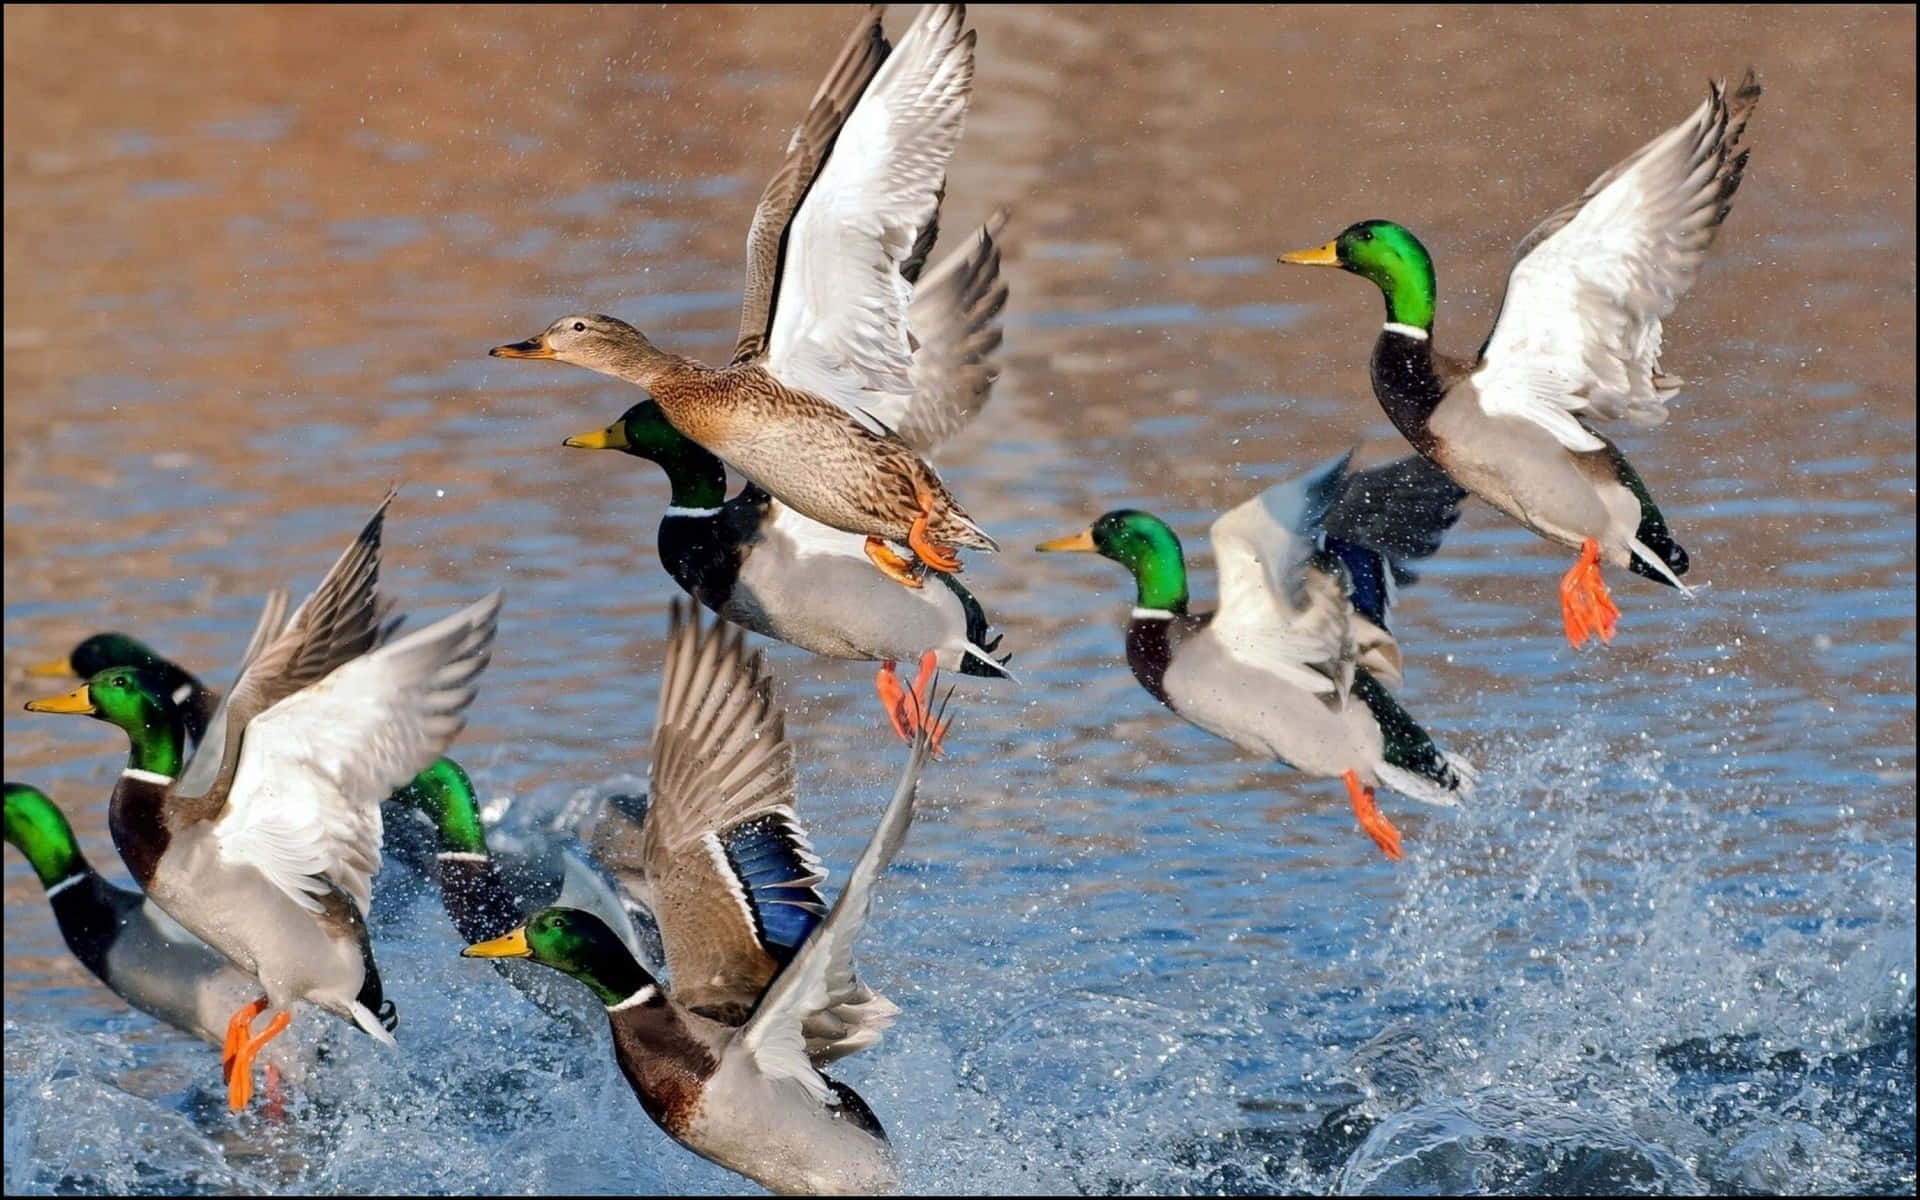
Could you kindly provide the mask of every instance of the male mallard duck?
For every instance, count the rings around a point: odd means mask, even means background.
[[[873,574],[860,535],[835,530],[782,505],[752,483],[731,501],[724,500],[726,477],[722,461],[675,430],[655,400],[636,404],[606,429],[565,439],[568,447],[618,450],[659,463],[669,477],[672,498],[658,528],[658,557],[684,590],[736,625],[829,657],[882,661],[875,684],[894,729],[905,740],[912,741],[912,714],[925,708],[932,665],[987,679],[1011,677],[1002,662],[991,657],[999,642],[975,598],[950,575],[937,575],[943,587],[903,590]],[[931,271],[913,296],[911,326],[920,341],[913,358],[914,395],[898,426],[899,434],[924,453],[966,422],[986,402],[995,374],[989,358],[1001,339],[997,317],[1008,295],[995,238],[1004,225],[1005,212],[996,212],[972,240]],[[926,652],[911,704],[894,672],[895,661],[918,659]]]
[[[66,658],[27,667],[28,676],[87,679],[109,668],[142,666],[149,667],[162,675],[174,702],[181,706],[187,722],[187,734],[191,745],[198,745],[217,705],[218,696],[195,676],[132,636],[117,631],[92,634],[77,644]]]
[[[5,840],[25,854],[45,890],[61,934],[77,960],[131,1006],[210,1044],[221,1045],[229,1015],[259,992],[258,984],[164,913],[144,895],[112,885],[90,866],[60,808],[40,790],[18,782],[4,783]]]
[[[913,345],[909,327],[912,273],[902,274],[930,231],[971,90],[974,38],[958,5],[928,5],[889,56],[876,10],[864,16],[790,143],[788,158],[763,195],[749,238],[746,300],[733,362],[717,370],[656,348],[640,331],[612,317],[585,314],[562,317],[536,338],[492,349],[493,356],[568,361],[645,387],[677,430],[723,459],[774,498],[824,525],[865,536],[864,551],[882,571],[908,587],[921,587],[920,575],[885,543],[905,543],[925,566],[946,574],[961,570],[953,547],[998,548],[953,499],[939,476],[897,429],[913,395]]]
[[[665,945],[671,990],[666,992],[599,921],[574,909],[546,908],[505,937],[467,948],[469,956],[529,958],[587,983],[607,1007],[617,1060],[646,1112],[664,1131],[692,1150],[777,1192],[867,1193],[896,1186],[885,1132],[860,1096],[820,1072],[819,1065],[872,1043],[898,1010],[852,974],[852,946],[869,912],[873,886],[903,842],[912,819],[917,779],[932,748],[926,719],[887,811],[829,912],[817,889],[825,874],[796,819],[793,756],[759,656],[745,654],[740,633],[718,624],[707,628],[676,599],[652,755],[650,800],[627,877],[656,915]]]
[[[1518,244],[1505,298],[1475,363],[1439,356],[1430,343],[1436,294],[1431,258],[1411,232],[1388,221],[1370,220],[1351,226],[1325,247],[1283,255],[1281,262],[1340,267],[1375,282],[1386,297],[1386,323],[1373,351],[1371,371],[1375,394],[1402,435],[1464,487],[1542,536],[1581,552],[1560,588],[1565,633],[1576,649],[1593,635],[1609,643],[1619,615],[1600,574],[1601,560],[1691,594],[1679,580],[1690,564],[1639,476],[1616,446],[1579,419],[1582,413],[1657,425],[1682,381],[1659,370],[1663,319],[1693,282],[1741,181],[1748,155],[1738,144],[1761,91],[1751,70],[1730,97],[1717,82],[1699,110],[1597,178],[1579,198],[1550,215]]]
[[[1374,789],[1380,783],[1428,804],[1451,805],[1470,791],[1477,774],[1465,760],[1439,749],[1382,685],[1401,680],[1399,649],[1385,623],[1395,584],[1412,581],[1404,562],[1431,555],[1458,514],[1462,491],[1416,456],[1349,476],[1347,455],[1295,481],[1276,485],[1216,519],[1210,531],[1220,578],[1220,606],[1211,613],[1190,613],[1185,565],[1179,540],[1163,520],[1138,510],[1112,510],[1080,534],[1043,543],[1038,550],[1094,552],[1127,566],[1137,581],[1137,598],[1127,636],[1128,662],[1141,686],[1189,722],[1250,752],[1271,756],[1309,775],[1343,778],[1360,825],[1391,860],[1401,858],[1400,835],[1375,804]]]
[[[442,756],[393,793],[389,800],[423,814],[433,825],[438,844],[431,872],[441,891],[444,906],[463,942],[472,943],[503,935],[540,907],[556,904],[588,910],[612,928],[623,942],[639,953],[648,945],[616,887],[603,880],[595,868],[565,847],[553,847],[547,855],[501,857],[490,849],[471,779],[459,764]],[[553,1004],[547,987],[532,985],[532,979],[551,980],[552,976],[512,970],[517,964],[501,963],[506,978],[544,1008],[555,1011],[566,1006]]]
[[[380,857],[379,801],[443,751],[461,727],[497,624],[499,593],[406,637],[375,647],[385,621],[376,593],[379,539],[389,496],[308,600],[281,625],[281,603],[270,601],[230,691],[211,723],[207,740],[182,769],[180,718],[168,695],[138,668],[109,669],[66,696],[27,705],[33,711],[79,713],[116,724],[130,736],[130,757],[110,800],[109,829],[137,884],[174,918],[259,980],[264,994],[234,1013],[225,1038],[230,1106],[239,1112],[251,1097],[251,1062],[262,1046],[288,1026],[294,1001],[306,999],[392,1044],[378,1012],[382,995],[363,923]],[[261,1035],[250,1036],[252,1021],[270,1008],[279,1009]]]
[[[535,863],[519,857],[503,864],[488,848],[470,779],[457,763],[441,757],[388,797],[388,801],[419,811],[432,823],[438,845],[431,864],[421,866],[440,889],[443,905],[465,942],[491,938],[517,925],[524,915],[549,902],[587,909],[606,920],[637,953],[648,945],[625,904],[586,862],[563,848]],[[115,667],[141,667],[152,671],[151,683],[165,690],[184,715],[190,754],[218,703],[218,695],[183,668],[126,633],[94,633],[77,645],[67,658],[29,668],[27,674],[51,677],[72,673],[84,678]],[[261,990],[257,986],[148,901],[141,911],[209,955],[244,985],[245,995],[220,1010],[221,1021]],[[552,1004],[547,973],[521,972],[501,963],[505,976],[537,1003],[555,1012],[566,1006]],[[393,854],[396,828],[383,822],[383,855]]]

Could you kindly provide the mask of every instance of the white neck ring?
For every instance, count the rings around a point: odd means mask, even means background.
[[[617,1012],[648,1003],[657,996],[658,990],[656,986],[649,984],[639,989],[625,999],[614,1005],[607,1006],[609,1013]]]

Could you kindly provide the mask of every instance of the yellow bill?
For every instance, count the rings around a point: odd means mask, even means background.
[[[1075,552],[1098,552],[1093,539],[1091,527],[1076,534],[1042,543],[1035,548],[1042,552],[1064,551]]]
[[[468,946],[461,951],[463,957],[486,958],[526,958],[532,955],[526,938],[525,927],[521,926],[498,938]]]
[[[37,677],[64,678],[74,675],[70,661],[65,658],[28,666],[25,670],[25,675]]]
[[[25,709],[35,712],[93,715],[97,710],[91,698],[89,686],[84,684],[73,691],[64,695],[26,702]]]
[[[585,433],[566,438],[562,445],[567,447],[593,449],[627,449],[630,445],[622,424],[614,424],[603,430]]]
[[[1291,252],[1281,255],[1279,261],[1285,263],[1301,265],[1341,266],[1336,242],[1330,242],[1319,248]]]

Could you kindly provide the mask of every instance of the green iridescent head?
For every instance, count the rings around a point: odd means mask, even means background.
[[[28,859],[44,887],[52,887],[88,869],[68,823],[56,805],[40,790],[24,784],[7,781],[4,785],[4,818],[5,840],[19,849]]]
[[[567,438],[563,446],[590,449],[615,449],[658,463],[667,471],[673,488],[673,505],[681,507],[718,507],[724,499],[725,469],[719,459],[671,426],[657,402],[650,399],[632,406],[621,418],[604,429]]]
[[[1049,541],[1037,546],[1037,550],[1094,553],[1125,565],[1136,579],[1138,607],[1181,613],[1186,609],[1188,598],[1182,547],[1176,534],[1161,519],[1145,511],[1127,509],[1110,511],[1081,533]]]
[[[1377,284],[1386,299],[1387,321],[1431,331],[1437,290],[1431,257],[1419,240],[1402,226],[1383,220],[1366,220],[1350,226],[1333,241],[1317,249],[1282,254],[1280,261],[1300,265],[1335,266],[1362,276]]]
[[[487,854],[487,847],[477,801],[469,777],[461,767],[450,759],[440,758],[391,795],[394,801],[416,808],[427,815],[439,833],[441,852]]]
[[[129,766],[173,777],[179,773],[185,737],[185,716],[172,697],[173,689],[160,667],[121,666],[98,672],[85,684],[66,695],[27,702],[28,711],[87,715],[117,726],[127,733],[133,748]]]
[[[464,948],[462,956],[481,958],[525,958],[569,975],[591,987],[604,1005],[618,1004],[648,986],[657,986],[656,981],[635,959],[625,944],[598,918],[582,910],[557,906],[544,908],[532,914],[522,926],[501,937]]]

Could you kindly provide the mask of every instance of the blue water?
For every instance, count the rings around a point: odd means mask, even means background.
[[[1912,217],[1914,169],[1911,12],[1692,14],[1501,12],[1400,15],[980,10],[981,87],[948,193],[951,233],[1014,200],[1003,376],[986,415],[941,457],[943,474],[1007,552],[970,558],[967,578],[1004,631],[1020,685],[962,684],[955,730],[860,945],[861,972],[904,1010],[881,1044],[838,1065],[890,1131],[909,1190],[943,1192],[1911,1192],[1915,1185],[1915,460]],[[270,586],[310,587],[391,480],[406,481],[388,524],[386,590],[423,619],[505,586],[499,647],[459,746],[505,843],[544,839],[583,799],[642,783],[670,586],[651,547],[666,488],[648,464],[558,448],[632,402],[611,380],[483,356],[577,307],[627,315],[672,348],[714,360],[730,346],[741,237],[753,199],[847,14],[498,12],[462,24],[422,12],[111,14],[85,33],[8,10],[5,645],[7,775],[41,785],[70,811],[96,864],[113,864],[102,811],[125,742],[106,726],[18,713],[45,686],[18,673],[99,628],[128,627],[223,684]],[[1512,239],[1749,60],[1767,83],[1748,181],[1704,275],[1670,324],[1666,366],[1692,381],[1665,428],[1618,431],[1707,583],[1694,601],[1617,572],[1622,634],[1611,648],[1569,651],[1552,608],[1566,556],[1476,503],[1396,610],[1410,712],[1483,771],[1472,802],[1449,811],[1382,796],[1410,852],[1392,865],[1355,828],[1342,788],[1254,761],[1158,708],[1125,671],[1120,631],[1131,596],[1116,565],[1027,552],[1119,505],[1153,508],[1186,538],[1201,605],[1214,589],[1203,532],[1218,510],[1357,442],[1367,463],[1402,452],[1364,382],[1377,299],[1357,281],[1261,265],[1365,215],[1399,215],[1428,237],[1442,270],[1441,344],[1465,351],[1485,325]],[[275,1120],[228,1116],[213,1051],[124,1008],[68,957],[23,860],[5,853],[5,1181],[8,1192],[747,1192],[752,1185],[677,1148],[639,1112],[600,1027],[549,1016],[471,960],[418,875],[391,863],[375,888],[376,953],[402,1021],[396,1053],[311,1012],[288,1034],[326,1048]],[[905,752],[881,726],[870,669],[772,648],[801,764],[802,814],[836,886],[877,820]],[[1520,46],[1561,87],[1526,91],[1488,44]],[[1840,63],[1874,88],[1815,93]]]

